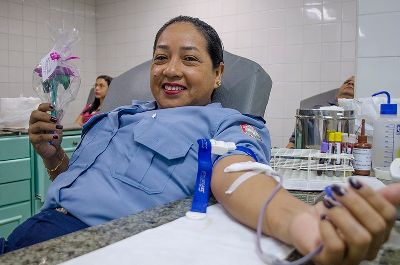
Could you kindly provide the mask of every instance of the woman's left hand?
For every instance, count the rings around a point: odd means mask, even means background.
[[[291,229],[294,244],[301,253],[305,254],[313,250],[318,244],[323,243],[323,248],[320,254],[315,257],[314,261],[319,264],[334,265],[348,265],[358,264],[363,260],[371,260],[375,258],[381,246],[388,238],[396,217],[396,209],[394,205],[400,205],[400,184],[396,184],[390,185],[376,192],[366,185],[352,178],[351,185],[345,189],[338,186],[334,187],[334,197],[342,205],[335,205],[329,202],[319,203],[313,208],[313,212],[303,214],[297,217],[293,222]]]

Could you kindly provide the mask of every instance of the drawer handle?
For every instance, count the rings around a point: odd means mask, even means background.
[[[16,216],[9,218],[1,220],[0,221],[0,225],[4,225],[9,223],[21,220],[23,216],[21,215],[17,215],[19,216]]]
[[[73,141],[72,144],[73,146],[77,146],[78,145],[78,141]]]

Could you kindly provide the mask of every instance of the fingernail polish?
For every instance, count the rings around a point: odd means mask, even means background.
[[[63,126],[58,124],[56,125],[56,129],[63,129]]]
[[[52,139],[53,138],[54,139],[58,139],[60,137],[57,135],[53,135]]]
[[[342,196],[346,194],[346,190],[342,187],[337,185],[332,185],[332,189],[335,194],[339,196]]]
[[[329,209],[332,209],[330,208],[334,207],[334,203],[333,205],[329,200],[325,199],[323,201],[324,206]]]
[[[50,121],[54,123],[58,122],[57,121],[57,118],[53,116],[51,116]]]
[[[351,186],[352,188],[353,186],[353,188],[358,190],[359,189],[363,186],[362,185],[358,180],[353,177],[351,177],[349,178],[349,182]]]
[[[49,106],[50,109],[54,110],[54,107],[51,103]]]

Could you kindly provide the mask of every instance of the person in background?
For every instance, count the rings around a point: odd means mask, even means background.
[[[338,104],[338,99],[343,98],[349,99],[353,99],[354,97],[354,87],[355,77],[351,76],[338,88],[334,98],[327,99],[323,99],[325,102],[317,104],[312,107],[313,109],[317,109],[323,106],[333,106]],[[286,147],[287,148],[294,148],[295,146],[295,132],[293,132]]]
[[[0,250],[10,251],[94,225],[142,211],[193,195],[196,181],[199,148],[196,140],[205,138],[236,143],[239,148],[221,156],[212,156],[212,168],[211,189],[216,199],[238,222],[255,229],[261,206],[277,184],[274,178],[259,174],[246,181],[231,195],[225,193],[226,189],[245,172],[224,172],[225,168],[234,163],[256,161],[268,164],[271,150],[269,133],[263,122],[232,109],[222,107],[220,103],[211,103],[211,94],[220,86],[224,68],[222,43],[217,33],[211,26],[197,18],[179,16],[168,21],[158,32],[154,41],[152,62],[150,72],[150,88],[156,101],[133,101],[131,106],[120,107],[111,112],[95,115],[83,129],[81,143],[69,160],[61,146],[61,128],[47,112],[53,108],[44,102],[31,115],[29,133],[30,139],[36,151],[40,154],[54,181],[50,187],[42,211],[30,218],[14,230],[6,241],[0,238]],[[375,257],[382,244],[386,241],[395,221],[396,211],[395,205],[400,204],[400,184],[389,185],[377,192],[355,179],[351,180],[348,188],[333,187],[334,197],[341,205],[333,204],[327,200],[311,206],[297,199],[284,189],[280,189],[268,207],[262,229],[264,233],[296,247],[304,255],[321,243],[325,246],[313,260],[320,265],[352,265]]]
[[[79,116],[77,117],[76,122],[77,123],[81,126],[87,122],[91,117],[99,113],[102,104],[104,100],[111,82],[112,81],[112,77],[105,75],[101,75],[96,78],[96,82],[94,87],[95,97],[92,103],[91,104],[87,104]]]

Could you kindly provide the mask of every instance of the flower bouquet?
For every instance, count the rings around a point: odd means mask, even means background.
[[[77,29],[68,30],[62,29],[58,29],[51,34],[55,44],[48,54],[42,58],[39,64],[33,69],[33,89],[37,95],[42,101],[51,103],[54,107],[52,114],[52,116],[56,117],[60,122],[64,114],[64,110],[71,101],[75,99],[79,89],[81,81],[78,68],[70,60],[80,59],[75,56],[71,56],[71,48],[79,39]]]

